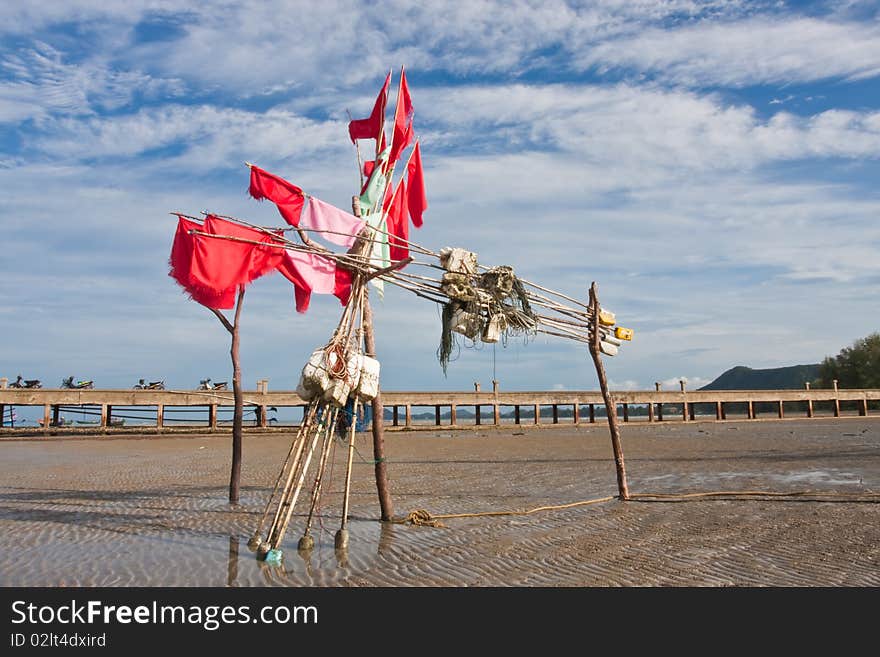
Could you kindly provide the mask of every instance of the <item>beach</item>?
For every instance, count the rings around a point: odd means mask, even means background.
[[[369,433],[357,434],[347,552],[334,550],[334,535],[339,527],[346,451],[341,443],[335,448],[313,535],[316,545],[308,555],[296,551],[308,508],[299,503],[281,548],[285,556],[280,567],[260,562],[247,547],[289,447],[293,432],[248,434],[244,436],[241,503],[233,507],[227,502],[230,450],[229,434],[139,435],[9,438],[0,439],[0,583],[4,586],[238,586],[480,587],[737,586],[880,586],[880,529],[877,493],[880,489],[880,417],[849,417],[837,419],[702,422],[624,425],[621,429],[630,492],[669,494],[748,491],[775,493],[811,492],[799,497],[702,498],[614,500],[526,514],[463,517],[442,520],[443,527],[380,522]],[[420,508],[434,514],[473,514],[531,509],[617,496],[617,481],[607,425],[529,426],[386,432],[386,456],[396,518]]]

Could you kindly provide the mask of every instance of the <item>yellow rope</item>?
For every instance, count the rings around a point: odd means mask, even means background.
[[[444,527],[439,521],[445,519],[478,517],[487,516],[526,515],[542,511],[563,509],[594,504],[614,500],[615,495],[601,498],[559,505],[543,506],[527,510],[492,511],[484,512],[433,515],[426,510],[420,509],[410,512],[405,518],[394,521],[400,524],[410,524],[422,526]]]
[[[649,499],[680,500],[704,497],[747,497],[751,496],[770,497],[833,497],[849,499],[854,502],[880,502],[880,493],[867,492],[856,495],[849,493],[813,491],[780,492],[766,491],[713,491],[677,494],[643,493],[630,494],[629,500]],[[445,527],[440,521],[445,519],[516,515],[527,515],[541,511],[558,510],[600,503],[620,499],[619,495],[599,498],[559,505],[543,506],[525,510],[496,511],[434,515],[424,509],[416,509],[403,518],[394,520],[397,524],[410,524],[418,526]]]

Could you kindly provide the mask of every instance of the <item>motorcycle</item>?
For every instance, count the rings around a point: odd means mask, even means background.
[[[227,390],[228,388],[227,382],[221,382],[211,383],[211,378],[200,380],[199,390]]]
[[[139,390],[164,390],[165,386],[164,381],[155,381],[147,382],[142,377],[137,384],[132,389]]]
[[[8,385],[12,388],[41,388],[42,386],[40,379],[24,380],[21,375],[18,375],[16,381]]]
[[[94,388],[93,381],[91,380],[81,380],[74,382],[74,377],[70,376],[62,380],[62,388],[71,389],[90,389]]]

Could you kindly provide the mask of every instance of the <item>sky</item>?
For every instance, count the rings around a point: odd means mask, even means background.
[[[249,198],[247,160],[286,178],[324,201],[346,209],[359,187],[356,154],[347,134],[347,121],[367,116],[388,71],[393,71],[388,117],[391,121],[400,68],[405,65],[424,165],[429,208],[411,239],[434,251],[454,245],[476,252],[482,265],[510,265],[526,279],[583,300],[595,280],[603,306],[636,336],[605,364],[613,389],[677,388],[680,378],[696,389],[735,365],[766,368],[818,362],[880,328],[880,189],[880,5],[876,1],[600,0],[593,2],[477,0],[431,2],[102,0],[10,1],[0,6],[0,376],[34,378],[53,388],[66,376],[94,380],[98,388],[131,388],[139,379],[164,380],[169,388],[194,388],[202,378],[230,380],[229,335],[210,311],[190,300],[167,274],[177,212],[231,214],[262,225],[284,225],[273,205]],[[436,356],[441,336],[439,306],[392,287],[374,306],[382,385],[387,390],[465,390],[497,379],[505,390],[597,390],[596,373],[584,345],[548,336],[460,350],[445,377]],[[293,389],[309,354],[328,340],[343,310],[334,296],[314,296],[308,314],[296,314],[290,284],[276,274],[249,285],[242,310],[241,357],[245,389],[267,378],[270,390]]]

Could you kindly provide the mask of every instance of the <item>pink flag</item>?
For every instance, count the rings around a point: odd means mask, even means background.
[[[428,207],[420,153],[420,145],[417,141],[407,166],[408,178],[407,177],[408,187],[407,202],[410,216],[415,227],[421,227],[423,223],[422,219],[422,215]]]
[[[349,213],[337,208],[314,197],[310,196],[308,205],[304,211],[301,220],[301,226],[320,232],[321,237],[335,244],[348,248],[352,246],[356,239],[357,234],[362,230],[366,222]]]
[[[302,279],[312,292],[319,294],[333,294],[336,286],[336,262],[332,259],[314,253],[295,250],[287,250],[288,259],[293,262]]]

